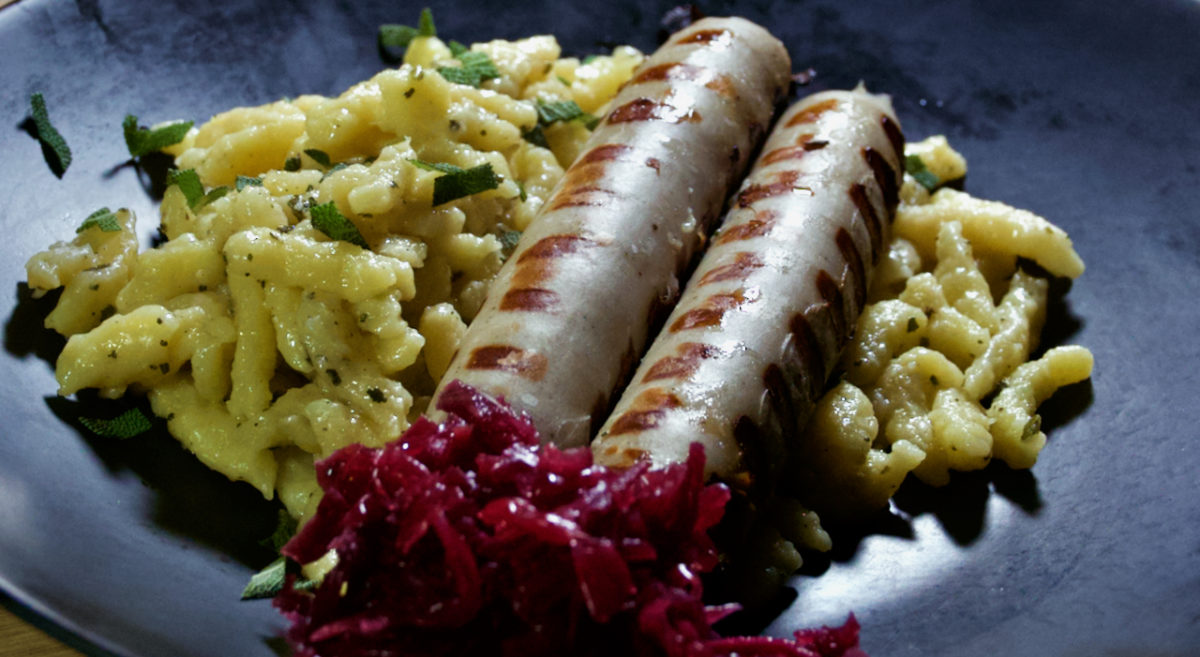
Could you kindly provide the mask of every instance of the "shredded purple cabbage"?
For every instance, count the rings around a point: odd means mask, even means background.
[[[721,484],[703,484],[704,450],[693,444],[686,463],[652,470],[645,464],[620,471],[593,464],[590,450],[540,446],[536,431],[525,415],[456,381],[448,386],[438,406],[449,415],[441,425],[422,418],[397,440],[380,449],[351,445],[317,465],[324,497],[315,516],[284,549],[284,555],[303,564],[334,549],[338,562],[314,591],[300,591],[291,579],[274,603],[293,623],[287,635],[298,657],[362,657],[472,655],[527,657],[560,655],[864,657],[857,647],[858,625],[852,615],[843,627],[797,632],[793,639],[718,636],[711,625],[733,608],[704,606],[700,576],[717,565],[717,552],[708,532],[720,519],[730,492]]]

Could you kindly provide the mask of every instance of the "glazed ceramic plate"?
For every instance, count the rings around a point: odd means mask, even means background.
[[[1086,345],[1097,357],[1093,379],[1063,391],[1043,407],[1050,441],[1032,472],[1013,472],[999,466],[957,478],[941,492],[910,485],[898,497],[894,513],[859,531],[842,532],[833,555],[813,558],[793,583],[798,595],[764,629],[770,634],[858,615],[867,652],[880,657],[1000,655],[1200,655],[1200,495],[1197,491],[1200,357],[1200,3],[1179,1],[832,1],[702,3],[708,14],[742,14],[767,25],[788,44],[797,70],[815,69],[811,90],[865,83],[891,95],[910,139],[943,132],[969,159],[968,191],[1039,212],[1070,232],[1089,269],[1051,309],[1045,343]],[[137,170],[128,165],[119,125],[127,112],[151,122],[177,118],[204,120],[222,110],[306,93],[335,94],[382,68],[374,37],[380,22],[415,22],[421,5],[387,2],[21,1],[0,11],[0,220],[7,315],[0,367],[0,585],[11,604],[39,616],[56,634],[88,652],[126,657],[270,657],[282,622],[267,602],[238,602],[246,577],[270,557],[256,542],[271,529],[275,510],[254,492],[208,472],[161,432],[120,442],[93,437],[76,422],[96,401],[56,399],[52,370],[60,342],[40,326],[49,306],[22,286],[24,260],[53,241],[69,238],[83,217],[102,205],[133,208],[152,229],[156,200]],[[461,42],[553,32],[569,54],[587,55],[624,42],[652,51],[667,2],[433,2],[440,33]],[[27,125],[30,93],[41,92],[75,159],[60,179]]]

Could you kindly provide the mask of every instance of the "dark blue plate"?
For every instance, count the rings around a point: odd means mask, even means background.
[[[1198,426],[1200,284],[1200,3],[1180,0],[814,2],[703,3],[707,14],[741,14],[764,23],[788,43],[797,69],[815,68],[813,89],[866,83],[892,95],[909,138],[944,132],[970,160],[969,191],[1041,213],[1070,232],[1089,269],[1051,314],[1046,342],[1086,344],[1097,356],[1093,380],[1063,392],[1044,408],[1051,440],[1031,474],[995,468],[956,479],[946,491],[909,487],[897,498],[898,515],[842,537],[833,556],[815,559],[794,582],[799,596],[766,630],[780,635],[795,626],[841,622],[850,610],[863,622],[863,646],[875,656],[1070,655],[1194,655],[1200,653],[1200,512]],[[122,442],[94,438],[76,424],[95,400],[56,400],[51,366],[60,343],[40,327],[48,303],[31,300],[23,284],[23,262],[103,205],[132,207],[152,230],[156,202],[127,160],[119,125],[127,112],[148,123],[177,118],[204,120],[221,110],[306,93],[335,94],[383,67],[374,42],[378,23],[414,22],[421,6],[386,2],[193,2],[24,0],[0,11],[0,220],[3,231],[2,285],[9,293],[4,352],[0,357],[0,586],[10,599],[49,620],[59,635],[93,653],[134,657],[267,656],[283,623],[266,602],[238,602],[245,579],[267,556],[256,541],[270,530],[275,510],[254,492],[208,472],[161,433]],[[433,2],[440,32],[461,41],[555,32],[569,53],[584,55],[623,42],[651,51],[667,2],[558,2]],[[74,163],[59,179],[27,127],[29,95],[43,92],[53,120],[74,150]]]

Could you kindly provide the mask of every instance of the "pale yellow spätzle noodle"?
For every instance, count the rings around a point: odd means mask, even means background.
[[[1057,347],[1031,363],[1047,305],[1048,281],[1016,267],[1019,258],[1031,259],[1054,276],[1075,277],[1082,273],[1084,265],[1064,232],[1041,217],[1000,203],[981,200],[945,187],[931,194],[906,175],[890,249],[877,270],[870,296],[841,364],[844,379],[819,401],[799,447],[808,504],[822,514],[845,518],[883,507],[909,473],[931,485],[946,485],[952,471],[979,470],[998,457],[1014,468],[1031,468],[1046,440],[1035,409],[1058,388],[1087,379],[1092,371],[1092,354],[1082,347]],[[926,169],[944,181],[966,175],[966,161],[939,137],[910,145],[906,153],[920,157]]]
[[[142,391],[173,434],[208,466],[280,500],[299,519],[311,514],[319,497],[313,462],[352,442],[378,446],[400,434],[425,405],[507,254],[591,133],[582,119],[542,126],[548,148],[526,138],[538,124],[537,102],[571,101],[597,115],[642,59],[640,52],[624,47],[584,63],[562,55],[552,36],[472,45],[492,59],[501,75],[474,87],[448,81],[436,69],[459,64],[446,44],[434,37],[416,38],[402,65],[353,86],[337,97],[309,95],[225,112],[191,130],[182,142],[168,149],[179,170],[194,169],[209,196],[189,200],[179,185],[168,186],[161,207],[161,233],[168,241],[139,253],[132,214],[116,212],[118,231],[91,228],[30,258],[27,278],[35,294],[66,288],[46,324],[69,338],[56,366],[61,395],[92,387],[107,397]],[[497,186],[433,207],[435,182],[445,174],[421,163],[467,169],[487,164],[498,180]],[[362,236],[362,243],[332,239],[312,224],[310,207],[332,203]]]

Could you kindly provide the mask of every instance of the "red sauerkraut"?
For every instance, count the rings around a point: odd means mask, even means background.
[[[283,550],[287,557],[304,564],[336,549],[338,562],[314,590],[302,591],[290,580],[274,603],[293,622],[287,636],[299,657],[365,657],[445,655],[606,655],[671,656],[778,655],[835,657],[857,655],[857,624],[852,616],[843,627],[798,632],[794,639],[718,636],[711,625],[733,608],[704,606],[700,576],[715,567],[718,553],[707,531],[719,521],[730,492],[721,484],[703,484],[704,450],[693,444],[687,463],[654,470],[643,464],[621,471],[593,465],[590,450],[541,446],[531,422],[502,403],[455,381],[442,395],[440,408],[449,415],[440,425],[422,417],[395,442],[378,449],[351,445],[317,465],[324,496],[315,516]]]

